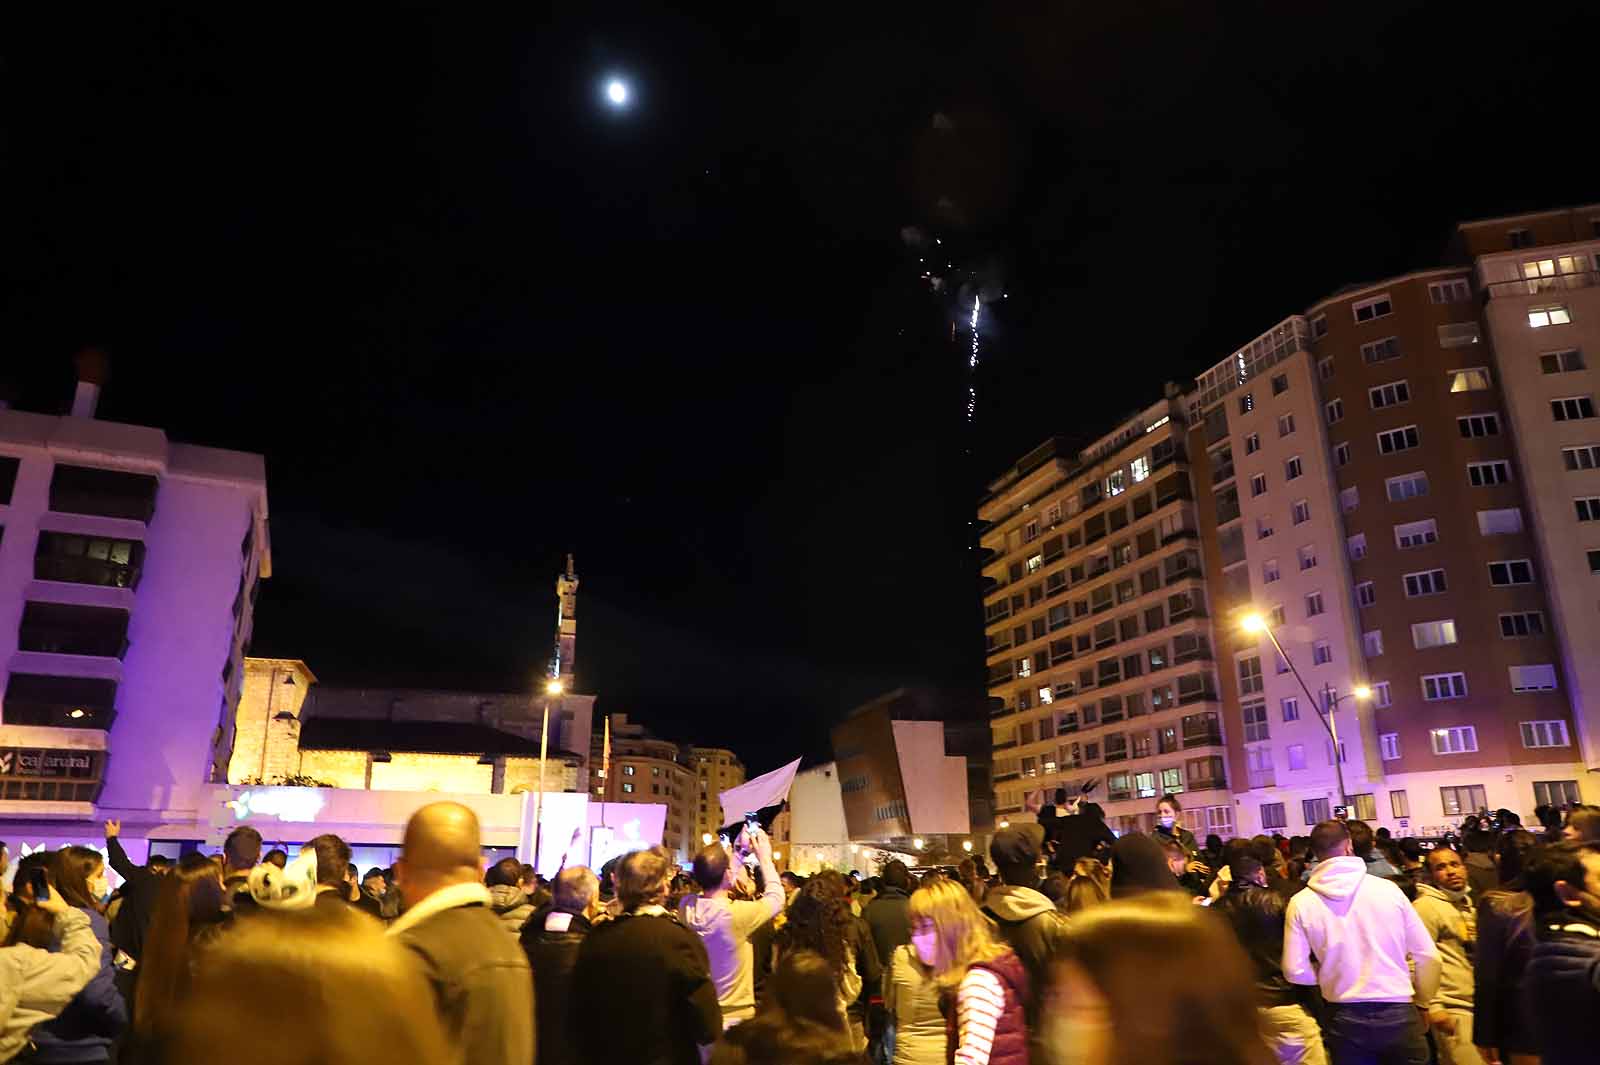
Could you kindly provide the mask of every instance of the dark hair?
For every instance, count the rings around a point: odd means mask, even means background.
[[[1501,835],[1497,852],[1497,870],[1501,888],[1507,890],[1518,890],[1521,886],[1521,882],[1529,852],[1538,844],[1533,834],[1519,827]]]
[[[338,886],[344,883],[351,856],[351,851],[347,843],[338,836],[330,833],[316,836],[305,844],[303,849],[313,849],[316,854],[316,875],[318,885]]]
[[[75,845],[64,848],[56,853],[48,869],[55,888],[67,904],[76,908],[101,911],[100,901],[95,899],[88,885],[89,878],[105,864],[99,852],[89,848]]]
[[[829,879],[825,870],[809,879],[789,909],[785,926],[779,933],[783,951],[811,950],[825,958],[837,977],[845,969],[848,935],[852,921],[852,916],[844,895]]]
[[[521,877],[521,862],[514,857],[506,857],[496,862],[488,868],[485,874],[484,882],[487,887],[503,886],[510,887],[519,885]]]
[[[1221,851],[1223,846],[1223,841],[1219,835],[1215,833],[1206,835],[1205,846],[1207,850],[1213,853],[1217,853]]]
[[[1174,837],[1162,834],[1158,834],[1155,838],[1162,850],[1169,856],[1178,855],[1187,858],[1187,852],[1183,844]]]
[[[273,848],[265,854],[263,860],[264,862],[276,865],[281,869],[285,868],[287,864],[287,854],[284,850],[277,848]]]
[[[1386,826],[1381,826],[1376,829],[1376,837],[1380,840],[1389,840],[1392,836],[1390,829]]]
[[[1349,819],[1345,824],[1351,844],[1353,855],[1367,860],[1371,854],[1375,840],[1375,836],[1371,828],[1363,821],[1356,819]]]
[[[1157,805],[1159,807],[1163,803],[1170,805],[1175,813],[1182,812],[1182,806],[1180,800],[1173,793],[1168,793],[1161,796],[1158,800]]]
[[[1281,853],[1269,838],[1255,837],[1250,841],[1248,855],[1259,861],[1265,868],[1275,868]]]
[[[1351,835],[1345,823],[1338,820],[1329,819],[1319,822],[1313,829],[1310,837],[1311,847],[1318,860],[1333,857],[1343,844],[1351,839]]]
[[[362,878],[363,882],[374,877],[383,877],[387,879],[386,871],[382,868],[377,867],[373,867],[368,869]]]
[[[1495,838],[1491,832],[1485,831],[1466,833],[1463,839],[1463,849],[1468,852],[1489,853],[1494,850]]]
[[[193,946],[197,933],[215,928],[223,913],[224,896],[219,865],[212,859],[194,852],[181,858],[175,870],[161,881],[149,927],[145,936],[139,966],[139,992],[135,999],[134,1025],[138,1031],[149,1036],[166,1023],[175,1019],[189,990]]]
[[[1232,839],[1225,844],[1222,850],[1222,864],[1232,868],[1238,860],[1252,853],[1253,845],[1251,841],[1242,839]]]
[[[1263,870],[1264,864],[1255,856],[1246,854],[1235,858],[1230,865],[1234,885],[1239,885]]]
[[[151,854],[148,858],[146,867],[153,870],[170,868],[173,864],[172,859],[165,855],[157,854]]]
[[[824,957],[812,950],[796,949],[785,954],[773,975],[773,1002],[791,1018],[806,1020],[825,1027],[838,1028],[844,1023],[838,1005],[837,974]]]
[[[1538,805],[1534,811],[1535,816],[1546,832],[1551,834],[1558,833],[1562,824],[1562,818],[1559,809],[1551,803]]]
[[[853,1065],[863,1059],[852,1051],[850,1032],[837,1003],[836,980],[827,962],[813,952],[801,950],[784,955],[769,980],[770,991],[764,1008],[753,1018],[726,1031],[712,1060],[747,1065],[788,1065],[797,1061],[816,1065]]]
[[[1535,914],[1542,919],[1558,918],[1567,908],[1555,889],[1556,883],[1563,882],[1579,887],[1585,883],[1586,873],[1583,860],[1586,855],[1600,855],[1600,846],[1585,842],[1559,842],[1535,848],[1529,855],[1523,874],[1523,882],[1532,899]]]
[[[29,872],[34,869],[44,869],[48,878],[54,853],[37,851],[20,858],[16,864],[13,894],[5,901],[13,908],[15,915],[9,932],[1,945],[8,947],[23,944],[47,951],[55,941],[54,914],[35,906],[23,903],[16,889],[21,889],[29,880]]]
[[[223,854],[227,870],[247,871],[260,863],[262,840],[260,832],[248,825],[243,825],[231,830],[224,843]]]
[[[729,865],[729,856],[727,851],[718,841],[705,846],[694,855],[692,866],[692,877],[701,890],[709,892],[721,888],[725,880]]]
[[[882,878],[884,883],[889,886],[909,893],[912,889],[911,877],[907,866],[897,858],[886,863],[882,869]]]
[[[1577,832],[1580,842],[1593,842],[1600,841],[1600,806],[1590,805],[1578,805],[1573,807],[1566,817],[1565,826]]]

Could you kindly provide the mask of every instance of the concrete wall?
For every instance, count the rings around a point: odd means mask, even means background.
[[[789,838],[791,847],[806,844],[830,844],[848,841],[851,837],[847,824],[835,763],[829,763],[796,774],[790,794]]]
[[[892,725],[901,775],[904,785],[912,832],[918,834],[950,833],[963,834],[970,830],[966,783],[966,762],[965,758],[945,756],[944,722],[894,721]]]

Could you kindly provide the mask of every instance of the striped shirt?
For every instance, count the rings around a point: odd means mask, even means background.
[[[953,1058],[955,1065],[988,1065],[990,1058],[997,1025],[1005,1007],[1005,992],[999,977],[989,970],[973,968],[963,978],[957,992],[957,1044]]]

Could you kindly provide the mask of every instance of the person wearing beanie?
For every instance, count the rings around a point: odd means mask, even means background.
[[[1183,890],[1168,866],[1166,855],[1161,845],[1154,838],[1138,833],[1129,833],[1116,841],[1112,848],[1111,896],[1116,901],[1152,891],[1179,891]]]

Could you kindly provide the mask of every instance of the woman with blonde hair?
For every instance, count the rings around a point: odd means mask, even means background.
[[[922,961],[915,949],[908,943],[894,949],[885,967],[882,995],[889,1026],[884,1045],[892,1048],[889,1058],[893,1065],[945,1065],[947,1042],[945,1022],[940,1009],[940,994],[932,969]]]
[[[1150,892],[1129,900],[1114,901],[1082,911],[1069,927],[1044,1014],[1043,1041],[1055,1058],[1093,1065],[1271,1065],[1274,1060],[1261,1035],[1252,967],[1227,924],[1176,892]]]
[[[167,1061],[209,1061],[224,1047],[230,1065],[279,1065],[286,1061],[316,1061],[325,1065],[361,1065],[372,1060],[391,1065],[428,1065],[453,1060],[439,1023],[433,993],[410,956],[374,922],[335,910],[310,908],[292,912],[265,911],[237,923],[199,957],[185,1007],[169,1018],[161,1040]],[[281,1038],[240,1037],[261,1031],[264,1018]]]
[[[948,1061],[956,1065],[1030,1065],[1029,1036],[1022,1007],[1029,994],[1028,974],[1016,954],[997,937],[992,926],[962,885],[944,878],[926,882],[911,896],[908,909],[912,946],[921,960],[928,967],[943,998]]]

